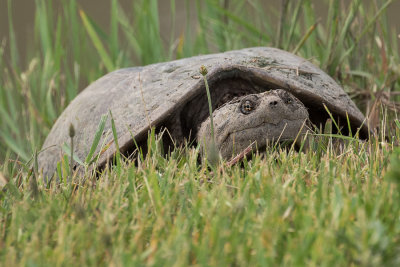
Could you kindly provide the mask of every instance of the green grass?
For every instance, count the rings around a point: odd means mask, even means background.
[[[400,64],[398,38],[387,22],[384,9],[393,1],[368,1],[354,0],[345,6],[334,0],[325,1],[328,12],[326,18],[316,17],[310,0],[291,1],[281,10],[264,9],[259,1],[234,0],[229,2],[213,0],[185,2],[197,5],[193,15],[187,5],[187,17],[195,17],[176,40],[174,23],[168,40],[161,38],[157,0],[132,1],[131,9],[122,9],[117,0],[110,0],[110,29],[105,31],[81,9],[75,0],[60,0],[62,8],[55,10],[50,0],[36,0],[36,18],[32,29],[35,33],[27,52],[26,62],[21,62],[10,11],[9,16],[10,36],[0,46],[0,180],[8,180],[0,193],[0,264],[5,266],[22,265],[167,265],[330,265],[400,265],[400,150],[397,146],[400,138],[400,127],[393,103],[380,96],[390,95],[393,102],[400,87]],[[75,177],[73,182],[45,187],[35,167],[35,156],[56,118],[74,97],[88,84],[113,69],[250,46],[276,46],[293,52],[312,61],[341,83],[364,113],[376,103],[378,134],[363,145],[351,141],[340,154],[317,143],[317,149],[302,153],[269,149],[265,154],[231,168],[223,164],[211,173],[207,167],[197,163],[197,148],[179,148],[166,157],[162,156],[159,142],[151,135],[148,155],[140,155],[137,163],[118,161],[114,168],[108,169],[96,179],[91,172]],[[67,159],[59,168],[64,173],[69,174]],[[95,159],[96,155],[88,155],[86,162]],[[9,11],[14,1],[8,0]],[[171,0],[172,11],[177,3]]]
[[[100,264],[129,265],[141,264],[179,266],[190,264],[209,265],[309,265],[369,265],[399,265],[400,205],[400,187],[389,179],[382,178],[388,165],[388,156],[392,147],[371,148],[371,154],[362,147],[359,153],[354,153],[355,147],[350,145],[344,154],[326,153],[318,156],[317,152],[303,153],[268,150],[264,157],[257,156],[251,161],[244,163],[244,167],[236,166],[229,168],[222,166],[212,175],[205,166],[197,166],[197,150],[178,149],[167,159],[156,151],[151,151],[147,157],[136,166],[132,163],[122,165],[121,171],[107,169],[97,180],[89,174],[85,184],[63,184],[47,189],[40,183],[38,189],[34,188],[24,173],[17,174],[23,179],[19,188],[12,180],[7,186],[7,191],[1,194],[2,206],[1,229],[2,237],[0,259],[6,265],[23,264],[68,265],[73,264],[96,265]]]

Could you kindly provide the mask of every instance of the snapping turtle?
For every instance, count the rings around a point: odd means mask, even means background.
[[[144,145],[148,131],[152,126],[159,130],[164,127],[168,129],[172,137],[178,143],[190,137],[196,136],[201,123],[207,119],[209,115],[204,81],[199,74],[199,69],[203,64],[208,70],[207,79],[210,87],[213,110],[235,98],[250,94],[256,94],[280,88],[288,92],[301,101],[308,110],[310,121],[316,125],[323,124],[329,116],[324,106],[328,108],[345,132],[347,128],[347,115],[353,133],[359,129],[360,138],[368,138],[368,129],[364,122],[365,118],[343,89],[330,77],[318,68],[304,59],[276,48],[256,47],[222,53],[199,56],[145,66],[121,69],[107,74],[90,85],[73,100],[57,120],[43,144],[43,150],[38,157],[39,168],[47,178],[52,176],[62,155],[62,145],[69,142],[68,128],[71,123],[75,126],[74,155],[83,160],[88,154],[101,116],[111,111],[115,120],[119,148],[122,153],[128,154],[135,149],[135,141],[140,145]],[[116,149],[111,132],[111,123],[107,121],[101,140],[96,152],[100,154],[97,167],[102,167],[115,155]]]
[[[211,133],[211,121],[209,116],[201,125],[197,135],[197,140],[205,151],[212,146],[214,141],[222,158],[228,159],[240,152],[253,143],[259,148],[265,147],[269,141],[296,141],[301,142],[308,129],[308,121],[309,117],[308,112],[303,103],[287,91],[280,89],[273,90],[256,94],[252,94],[237,98],[227,103],[213,112],[213,121],[215,137],[214,140]]]

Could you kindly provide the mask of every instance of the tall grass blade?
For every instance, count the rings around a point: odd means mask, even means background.
[[[66,143],[64,143],[62,147],[62,149],[66,156],[67,155],[71,155],[71,147]],[[76,153],[73,153],[73,160],[76,162],[81,166],[85,166],[86,161],[86,159],[84,163],[81,159],[80,159]]]
[[[19,54],[17,50],[17,43],[13,24],[12,9],[12,2],[13,1],[9,0],[7,2],[8,14],[9,34],[9,39],[10,45],[9,43],[12,67],[16,70],[20,69],[19,68]]]
[[[397,119],[394,121],[396,126],[397,126],[398,130],[400,130],[400,121]]]
[[[341,129],[338,124],[333,115],[330,111],[328,107],[324,104],[323,105],[324,107],[327,113],[328,113],[331,120],[334,124],[339,133],[342,134],[341,131]]]
[[[281,3],[281,11],[279,21],[278,28],[276,36],[275,46],[278,48],[279,48],[283,47],[281,45],[283,33],[284,28],[286,28],[285,25],[285,23],[287,16],[289,1],[290,0],[282,0]]]
[[[350,54],[359,43],[364,35],[365,35],[370,28],[378,19],[390,4],[392,4],[393,0],[389,0],[382,5],[382,6],[369,22],[367,24],[363,29],[361,33],[358,35],[356,39],[351,46],[351,47],[344,52],[339,61],[339,63],[342,63]]]
[[[161,38],[158,7],[158,0],[139,0],[133,2],[133,11],[134,21],[130,24],[134,26],[135,38],[137,39],[142,51],[140,59],[142,64],[146,65],[151,63],[163,61],[165,60],[163,42]]]
[[[106,114],[102,116],[98,125],[97,130],[94,137],[90,150],[85,160],[85,163],[89,165],[93,157],[93,155],[97,148],[104,130],[105,125],[108,117],[108,114]]]
[[[170,0],[171,18],[171,31],[169,39],[169,50],[168,59],[172,59],[173,57],[173,52],[175,48],[175,44],[176,40],[175,39],[176,25],[175,20],[176,22],[176,5],[175,0]]]
[[[109,113],[111,120],[111,125],[114,141],[114,142],[116,149],[115,159],[117,167],[118,172],[120,175],[121,171],[121,158],[119,146],[118,139],[117,130],[116,130],[114,118],[113,118],[111,110],[110,109]]]
[[[339,22],[338,15],[340,8],[340,2],[335,0],[330,0],[329,2],[327,19],[326,20],[326,31],[323,40],[326,46],[325,53],[322,54],[321,63],[322,67],[326,69],[330,63],[331,58],[334,54],[334,45],[338,29],[338,24]]]
[[[0,105],[0,115],[2,119],[2,123],[6,124],[3,126],[7,126],[12,133],[19,133],[19,128],[18,124],[16,124],[15,120],[13,120],[12,116],[10,116],[6,109],[7,107],[5,103],[2,103],[1,107]],[[5,96],[3,99],[6,100]],[[1,91],[1,87],[0,89]]]
[[[0,129],[0,134],[1,138],[8,148],[10,149],[19,156],[22,160],[27,161],[28,161],[30,157],[28,155],[21,147],[23,147],[15,141],[15,139],[5,132],[1,130]]]
[[[52,19],[51,12],[52,8],[50,2],[42,0],[36,0],[35,2],[37,7],[35,19],[37,20],[38,25],[39,29],[39,33],[41,42],[42,50],[43,55],[49,54],[51,55],[53,54],[52,49],[53,51],[52,42],[52,38],[49,27],[49,22],[51,22],[51,17]],[[48,4],[48,8],[46,8],[47,6]]]
[[[260,38],[263,40],[270,40],[270,37],[253,25],[247,21],[232,13],[228,10],[226,10],[222,8],[215,3],[211,2],[213,6],[217,11],[226,16],[231,20],[236,23],[237,26],[241,26],[242,27],[250,33],[251,33],[253,37],[258,38],[262,37]]]
[[[300,41],[292,52],[294,54],[296,54],[301,48],[307,40],[311,35],[315,29],[317,25],[318,22],[317,22],[309,28],[306,33]]]
[[[103,63],[108,71],[110,72],[114,70],[115,68],[114,64],[106,49],[100,39],[98,34],[95,29],[95,27],[88,18],[84,11],[80,10],[79,12],[84,26],[88,33],[90,38],[91,38],[92,42],[101,58]]]
[[[127,16],[122,8],[118,4],[117,9],[118,12],[117,19],[122,28],[122,32],[123,32],[130,46],[130,49],[133,50],[135,56],[139,57],[137,58],[142,58],[142,53],[143,55],[141,44],[140,46],[139,42],[135,36],[132,26]]]
[[[296,6],[292,15],[292,19],[290,23],[290,27],[288,32],[286,40],[284,39],[286,44],[285,44],[284,48],[285,50],[289,50],[290,47],[293,39],[294,38],[295,28],[298,27],[299,23],[298,21],[300,12],[300,8],[302,7],[304,0],[298,0]]]
[[[117,62],[120,51],[118,43],[119,43],[118,37],[118,18],[117,20],[118,14],[118,1],[116,0],[111,0],[111,7],[110,14],[111,12],[110,21],[110,49],[112,57],[113,62]]]

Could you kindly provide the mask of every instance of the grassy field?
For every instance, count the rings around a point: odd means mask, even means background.
[[[35,33],[24,63],[20,58],[10,10],[9,15],[10,36],[0,44],[0,183],[0,265],[8,266],[129,265],[179,266],[190,265],[218,266],[277,265],[337,266],[352,265],[392,266],[400,264],[400,151],[399,147],[400,127],[397,115],[400,78],[399,38],[387,22],[385,11],[393,1],[368,1],[354,0],[344,6],[335,0],[325,1],[329,13],[322,19],[315,15],[310,0],[282,1],[282,10],[265,10],[259,1],[234,0],[229,2],[213,0],[186,2],[196,5],[195,21],[176,37],[174,23],[168,40],[161,38],[156,0],[133,0],[130,10],[120,8],[117,0],[111,0],[110,30],[105,31],[82,10],[75,0],[60,0],[62,8],[54,9],[50,0],[36,0],[36,18],[32,29]],[[35,156],[56,118],[81,89],[104,74],[114,69],[251,46],[273,46],[285,49],[310,60],[337,80],[365,114],[370,114],[371,125],[377,128],[377,134],[361,145],[354,140],[349,142],[341,153],[331,148],[328,137],[316,149],[303,153],[270,149],[239,166],[230,167],[223,161],[212,173],[207,166],[198,163],[198,148],[178,148],[167,156],[162,155],[156,136],[150,139],[149,152],[136,162],[120,162],[97,177],[89,172],[71,182],[46,187],[35,167]],[[171,10],[175,10],[175,1],[170,0]],[[8,0],[9,11],[13,2]]]

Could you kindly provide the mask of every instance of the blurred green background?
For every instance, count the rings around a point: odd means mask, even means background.
[[[23,62],[25,58],[26,48],[34,39],[33,27],[36,5],[34,0],[12,0],[12,11],[15,34],[18,41],[18,46],[20,54]],[[109,30],[110,24],[110,0],[78,0],[77,3],[103,30]],[[191,21],[192,23],[196,21],[196,0],[176,0],[175,23],[176,29],[175,34],[177,38],[185,29],[187,18],[187,6],[189,6]],[[160,17],[160,27],[163,40],[166,41],[170,36],[172,22],[170,1],[158,1]],[[400,35],[400,0],[395,0],[391,5],[386,14],[389,23],[395,30]],[[0,40],[8,39],[9,35],[7,0],[0,0]],[[271,20],[273,23],[278,21],[282,0],[262,0],[262,4],[265,10],[266,15],[276,19]],[[322,22],[328,13],[326,2],[328,1],[320,0],[312,0],[317,18],[322,18]],[[124,9],[129,10],[132,4],[136,0],[117,0]],[[62,5],[60,0],[54,0],[54,9],[61,13]],[[363,0],[363,5],[371,6],[376,4],[376,0]],[[352,1],[347,0],[342,1],[345,5],[349,5]],[[231,5],[236,3],[232,1],[224,1]],[[8,53],[6,48],[6,54]]]

